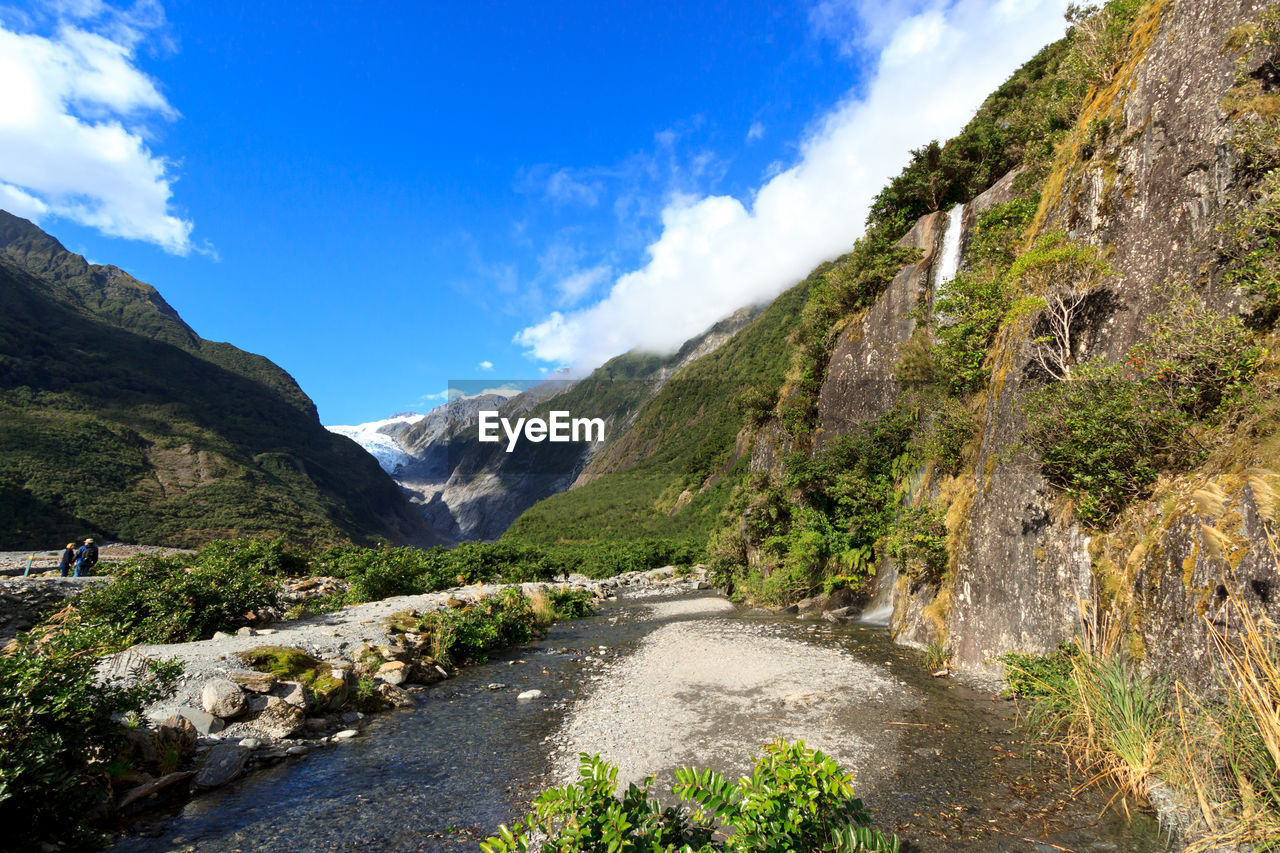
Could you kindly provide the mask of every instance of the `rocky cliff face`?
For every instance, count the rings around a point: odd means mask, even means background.
[[[1131,628],[1130,640],[1148,661],[1193,680],[1206,677],[1205,616],[1222,621],[1227,594],[1280,618],[1273,500],[1268,479],[1278,460],[1274,439],[1242,435],[1192,473],[1160,483],[1153,498],[1129,509],[1108,534],[1087,531],[1042,476],[1037,462],[1019,449],[1024,423],[1020,401],[1037,379],[1029,317],[1005,325],[996,346],[991,385],[978,404],[979,428],[968,463],[957,477],[923,478],[922,490],[947,504],[954,568],[942,586],[898,583],[893,630],[906,642],[944,641],[957,665],[986,668],[1004,651],[1047,652],[1082,629],[1082,612],[1108,612]],[[1073,239],[1103,249],[1117,275],[1087,312],[1074,355],[1121,359],[1141,338],[1144,322],[1167,304],[1169,284],[1189,284],[1206,307],[1245,313],[1247,302],[1223,281],[1218,228],[1240,207],[1243,187],[1232,142],[1232,121],[1222,104],[1241,73],[1231,35],[1260,14],[1262,5],[1244,0],[1150,2],[1137,22],[1127,57],[1107,84],[1092,95],[1045,185],[1034,233],[1065,232]],[[914,316],[933,299],[930,271],[937,257],[941,213],[921,219],[903,240],[925,251],[923,261],[902,271],[868,311],[844,329],[822,388],[817,446],[890,409],[898,390],[892,376],[896,353],[914,331]],[[1006,198],[1012,175],[966,207],[965,239],[982,210]],[[767,469],[779,450],[764,431],[758,438],[752,468]]]

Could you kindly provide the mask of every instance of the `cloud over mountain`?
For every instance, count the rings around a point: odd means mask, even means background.
[[[681,195],[671,199],[661,214],[661,235],[648,246],[645,265],[617,278],[603,299],[575,310],[553,312],[514,338],[536,360],[589,368],[629,348],[669,351],[739,307],[768,300],[802,277],[818,263],[848,250],[863,228],[866,211],[875,193],[906,164],[906,152],[935,138],[946,138],[958,132],[988,94],[1038,49],[1062,34],[1065,0],[938,0],[897,4],[903,14],[890,26],[880,5],[829,0],[812,17],[813,26],[824,38],[837,38],[840,22],[861,21],[866,34],[851,33],[841,44],[878,50],[875,75],[863,93],[847,97],[814,125],[793,164],[770,177],[751,198]]]

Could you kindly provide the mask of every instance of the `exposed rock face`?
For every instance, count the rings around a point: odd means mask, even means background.
[[[1029,317],[1008,324],[997,343],[993,379],[980,414],[980,441],[972,468],[945,486],[957,563],[948,585],[913,588],[903,579],[897,584],[892,630],[901,641],[917,644],[944,639],[956,665],[986,668],[1005,651],[1047,652],[1081,630],[1081,613],[1114,602],[1140,657],[1193,683],[1211,683],[1207,617],[1220,621],[1228,592],[1258,610],[1280,618],[1279,577],[1258,492],[1266,488],[1252,471],[1273,462],[1244,440],[1235,459],[1191,477],[1180,478],[1150,502],[1130,508],[1111,535],[1088,534],[1040,474],[1038,462],[1017,450],[1025,424],[1020,401],[1034,379]],[[1038,232],[1066,231],[1072,239],[1108,249],[1117,277],[1090,307],[1075,356],[1120,359],[1143,337],[1145,320],[1168,305],[1167,283],[1186,282],[1212,309],[1244,311],[1243,300],[1222,283],[1215,228],[1236,210],[1242,192],[1229,139],[1233,131],[1220,103],[1237,79],[1237,53],[1225,48],[1230,31],[1257,16],[1261,7],[1245,0],[1165,3],[1137,43],[1143,55],[1122,67],[1112,84],[1087,107],[1073,146],[1046,187]],[[817,447],[890,409],[898,390],[891,371],[899,349],[915,330],[910,313],[933,302],[932,272],[943,214],[921,219],[903,241],[926,252],[920,263],[903,270],[872,307],[842,333],[821,392]],[[771,423],[757,433],[750,469],[777,472],[786,435]],[[1011,197],[1012,174],[966,206],[964,242],[982,211]],[[1218,494],[1209,515],[1191,493],[1207,487]],[[1109,132],[1098,139],[1100,119],[1110,119]],[[939,483],[925,485],[937,497]],[[1092,126],[1089,147],[1081,143]]]
[[[831,358],[819,401],[820,430],[815,443],[819,449],[828,441],[851,430],[855,425],[875,418],[892,407],[900,389],[893,372],[901,347],[911,336],[916,326],[914,312],[929,302],[934,263],[947,219],[947,214],[935,213],[922,218],[897,244],[922,250],[924,254],[920,261],[901,270],[887,289],[861,318],[851,323],[841,335]]]
[[[1211,304],[1230,309],[1238,300],[1209,275],[1216,257],[1213,228],[1223,220],[1234,188],[1227,119],[1219,104],[1236,79],[1235,56],[1223,48],[1229,31],[1246,19],[1250,4],[1232,0],[1170,4],[1145,58],[1116,81],[1119,123],[1090,159],[1070,166],[1042,230],[1066,229],[1074,239],[1115,249],[1111,264],[1121,275],[1103,312],[1092,319],[1082,355],[1099,354],[1118,360],[1140,339],[1144,321],[1168,303],[1163,285],[1178,281],[1199,285]],[[957,663],[976,668],[1007,649],[1045,652],[1080,629],[1079,601],[1094,602],[1097,594],[1087,540],[1075,522],[1055,510],[1052,494],[1034,464],[1008,455],[1024,426],[1018,402],[1032,356],[1025,329],[1019,339],[1005,342],[989,399],[967,533],[960,558],[949,624],[949,646]],[[1173,588],[1171,574],[1182,584],[1181,565],[1158,581],[1148,581],[1143,603],[1149,651],[1168,660],[1179,656],[1170,649],[1204,648],[1203,622],[1186,592]],[[1157,536],[1156,552],[1187,555],[1200,533],[1177,523]],[[1264,603],[1246,584],[1236,590],[1248,601]],[[1252,550],[1266,552],[1255,525]],[[1193,573],[1213,574],[1209,567],[1198,566]]]
[[[89,584],[109,581],[106,577],[76,579],[55,577],[51,578],[10,578],[0,579],[0,639],[7,639],[31,628],[44,617],[84,590]]]

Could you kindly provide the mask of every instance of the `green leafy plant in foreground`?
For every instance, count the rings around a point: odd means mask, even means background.
[[[92,845],[97,838],[89,824],[97,808],[111,797],[109,766],[125,746],[123,718],[140,713],[147,704],[168,694],[181,667],[172,663],[145,662],[125,684],[99,680],[96,670],[101,655],[119,647],[119,638],[102,629],[88,628],[72,632],[52,632],[46,637],[24,634],[11,654],[0,655],[0,820],[5,827],[4,849],[38,849],[39,842],[55,837],[66,845]]]
[[[731,783],[714,770],[687,768],[677,771],[673,793],[694,806],[693,810],[662,806],[648,795],[655,778],[629,786],[620,798],[616,796],[618,769],[595,755],[581,754],[578,783],[546,791],[535,801],[533,813],[513,829],[504,826],[480,847],[486,853],[538,850],[542,853],[619,853],[642,850],[681,853],[720,851],[785,853],[789,851],[871,851],[897,853],[899,840],[873,829],[863,803],[853,796],[852,775],[841,770],[834,760],[800,742],[790,744],[780,739],[766,745],[750,776]],[[711,840],[716,826],[727,836],[722,843]]]

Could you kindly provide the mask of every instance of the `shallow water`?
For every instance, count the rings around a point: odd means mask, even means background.
[[[419,707],[380,716],[360,737],[258,773],[194,800],[165,822],[157,838],[128,837],[113,848],[121,853],[165,851],[424,851],[476,849],[476,841],[523,813],[549,773],[546,739],[555,732],[573,699],[590,689],[593,675],[612,655],[625,654],[649,631],[665,622],[643,618],[646,608],[637,603],[608,607],[595,617],[555,626],[543,642],[512,651],[419,694]],[[1165,849],[1152,822],[1141,816],[1131,824],[1114,815],[1099,820],[1103,801],[1094,793],[1071,799],[1071,783],[1059,758],[1028,745],[1012,732],[1011,706],[923,671],[912,651],[895,647],[882,629],[761,616],[779,630],[819,645],[833,644],[886,669],[925,695],[926,700],[895,727],[903,753],[900,770],[860,793],[882,827],[898,831],[914,850],[1118,851],[1152,853]],[[536,687],[547,695],[542,701],[517,703],[517,692]],[[883,727],[867,736],[888,735]],[[708,618],[703,611],[686,618]],[[674,608],[671,619],[685,618]]]

